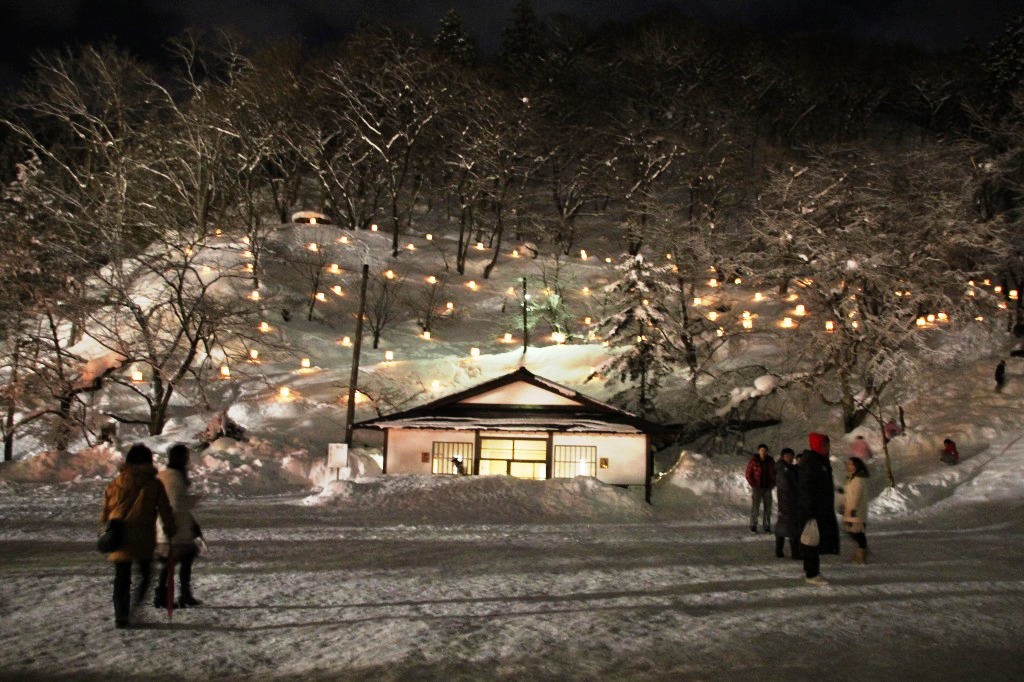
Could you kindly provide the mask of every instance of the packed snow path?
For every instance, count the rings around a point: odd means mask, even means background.
[[[196,592],[204,606],[176,612],[172,622],[151,606],[141,607],[137,629],[114,630],[110,598],[111,568],[90,546],[98,491],[62,492],[56,504],[37,491],[0,495],[3,529],[0,538],[0,611],[4,645],[0,650],[0,672],[5,679],[61,678],[90,679],[353,679],[397,680],[562,679],[575,680],[786,679],[935,679],[1009,680],[1024,677],[1024,520],[1021,505],[964,505],[923,518],[884,521],[868,528],[874,561],[864,568],[848,563],[851,546],[823,561],[823,573],[834,583],[825,589],[804,585],[799,561],[774,558],[772,537],[748,532],[740,516],[730,523],[685,522],[657,517],[641,522],[475,524],[469,511],[466,524],[379,521],[366,514],[302,505],[297,498],[223,500],[203,509],[212,553],[196,564]]]

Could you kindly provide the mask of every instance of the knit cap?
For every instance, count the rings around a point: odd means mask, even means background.
[[[811,450],[820,454],[826,454],[827,446],[829,442],[829,437],[824,434],[813,432],[809,433],[809,445]]]

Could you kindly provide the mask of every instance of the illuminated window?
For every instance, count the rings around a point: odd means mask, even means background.
[[[597,446],[582,446],[560,445],[554,447],[553,456],[553,478],[570,478],[580,476],[596,477],[597,451]]]
[[[447,442],[433,442],[432,446],[431,461],[431,473],[436,474],[460,475],[473,473],[473,443]]]
[[[503,475],[529,479],[547,479],[547,441],[540,439],[503,439],[481,438],[479,469],[480,475]]]

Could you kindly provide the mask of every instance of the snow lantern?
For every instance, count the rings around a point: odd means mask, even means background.
[[[254,301],[258,301],[261,300],[260,292],[257,290],[253,290],[250,295],[250,299]]]
[[[378,225],[374,223],[375,224],[371,224],[370,228],[372,232],[377,232],[379,228],[378,229]]]
[[[341,286],[339,285],[335,285],[331,287],[331,291],[337,295],[338,296],[344,296],[344,293]]]
[[[826,332],[831,333],[833,333],[835,328],[834,323],[833,321],[829,320],[825,322],[825,328]]]
[[[336,263],[332,263],[329,267],[329,272],[332,274],[339,274],[340,272],[340,266]]]
[[[580,259],[585,261],[588,257],[587,251],[585,249],[581,249],[580,252]]]
[[[806,312],[804,304],[799,304],[795,307],[794,314],[798,316],[803,316]]]
[[[480,349],[477,347],[472,347],[470,350],[470,356],[475,359],[479,357],[480,355]]]
[[[326,302],[326,294],[323,292],[317,292],[315,296],[315,299],[320,302]]]
[[[425,239],[428,241],[432,241],[433,237],[434,236],[430,233],[428,233],[425,235]]]
[[[266,321],[262,321],[259,326],[259,331],[263,333],[267,333],[271,330],[270,326]]]
[[[319,251],[319,247],[317,243],[316,242],[312,242],[307,245],[307,249],[312,252],[317,252]]]
[[[385,362],[390,363],[394,361],[394,352],[390,350],[386,350],[384,356]]]
[[[782,321],[782,328],[791,328],[794,326],[793,319],[790,317],[784,317]]]
[[[144,379],[143,372],[139,369],[133,369],[130,376],[132,383],[141,383]]]
[[[303,369],[309,369],[311,366],[311,362],[308,357],[304,357],[300,359],[300,367]]]
[[[226,364],[220,365],[219,373],[222,378],[227,379],[231,377],[230,367]]]
[[[259,349],[250,349],[249,354],[250,360],[253,362],[257,362],[259,357]]]
[[[430,340],[431,336],[431,332],[428,330],[424,330],[421,335],[421,337],[425,340]]]
[[[340,342],[342,346],[347,347],[351,346],[352,344],[351,340],[349,336],[344,336]]]

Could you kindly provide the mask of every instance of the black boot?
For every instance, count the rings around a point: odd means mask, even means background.
[[[184,592],[178,600],[176,604],[179,608],[186,608],[200,606],[202,601],[195,599],[191,593]]]

